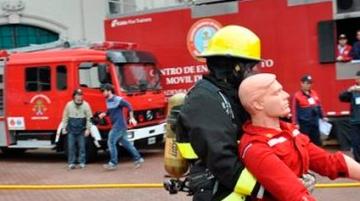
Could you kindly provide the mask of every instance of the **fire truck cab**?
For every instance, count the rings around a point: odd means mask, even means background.
[[[90,105],[93,112],[106,111],[105,100],[100,90],[100,85],[104,83],[112,83],[115,89],[115,94],[121,96],[131,103],[134,109],[134,115],[138,122],[137,127],[129,127],[128,134],[129,140],[148,145],[163,141],[165,115],[167,102],[160,85],[160,72],[156,66],[156,58],[148,52],[134,50],[134,44],[117,42],[104,42],[90,47],[66,48],[58,48],[38,51],[10,53],[3,52],[3,59],[0,69],[0,93],[1,97],[0,108],[0,146],[4,152],[12,149],[45,148],[56,148],[62,150],[62,144],[67,144],[63,134],[60,139],[61,146],[56,146],[55,139],[66,103],[72,99],[73,89],[80,88],[84,91],[84,98]],[[105,146],[110,124],[98,126],[102,137],[101,144]],[[91,140],[88,140],[88,151],[92,154],[97,152]]]

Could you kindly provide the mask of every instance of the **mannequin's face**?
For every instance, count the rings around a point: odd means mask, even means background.
[[[289,94],[283,90],[283,88],[281,84],[277,81],[274,81],[270,86],[259,102],[260,107],[263,112],[268,116],[271,117],[283,117],[287,116],[290,112],[289,103]]]

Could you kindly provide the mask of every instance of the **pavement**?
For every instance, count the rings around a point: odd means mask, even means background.
[[[118,169],[114,171],[107,171],[101,166],[106,163],[108,157],[105,153],[101,152],[97,161],[87,165],[85,169],[68,170],[65,157],[60,153],[55,153],[50,150],[30,150],[23,155],[17,156],[6,156],[0,153],[0,184],[87,184],[103,184],[126,183],[163,183],[165,173],[164,169],[162,149],[140,150],[146,161],[141,168],[135,169],[130,157],[123,153],[121,159]],[[179,201],[189,201],[192,199],[183,193],[175,195],[169,195],[166,191],[161,188],[156,188],[152,189],[101,189],[61,190],[0,190],[0,201],[76,201],[80,200],[93,201],[115,201],[119,200],[132,201],[156,200]],[[360,188],[348,188],[346,189],[316,189],[314,193],[315,197],[320,201],[344,201],[359,201],[360,193]],[[329,183],[334,182],[324,178],[318,177],[320,183]],[[351,180],[345,179],[340,179],[335,182],[352,182]]]

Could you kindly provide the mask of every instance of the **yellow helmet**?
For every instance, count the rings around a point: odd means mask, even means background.
[[[224,56],[236,57],[241,58],[254,60],[258,61],[261,60],[260,53],[260,40],[258,36],[254,33],[248,29],[244,27],[235,25],[229,25],[222,28],[216,32],[209,42],[208,47],[199,57]]]

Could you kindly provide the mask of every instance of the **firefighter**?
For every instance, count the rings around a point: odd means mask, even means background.
[[[316,91],[312,89],[312,84],[313,80],[311,75],[304,75],[300,80],[301,90],[300,90],[294,94],[292,102],[292,117],[293,123],[298,125],[302,133],[307,134],[310,138],[312,142],[321,147],[321,143],[319,127],[319,119],[323,119],[327,121],[327,118],[324,118],[323,111],[321,104],[320,99]]]
[[[260,60],[260,40],[256,34],[244,27],[232,25],[221,28],[209,42],[208,49],[200,56],[206,59],[209,72],[203,79],[197,82],[187,95],[185,102],[178,117],[176,129],[179,152],[187,159],[192,159],[189,177],[191,190],[194,194],[193,201],[228,200],[245,200],[244,195],[252,192],[256,183],[255,179],[244,168],[243,164],[239,161],[237,151],[237,142],[242,133],[241,128],[242,124],[248,119],[248,115],[241,106],[237,93],[238,86],[245,77],[253,72],[254,67]]]
[[[356,161],[360,162],[360,72],[359,70],[356,74],[355,84],[350,87],[346,90],[340,93],[339,97],[340,101],[350,103],[351,111],[350,119],[351,129],[351,138],[352,150],[354,158]]]
[[[90,130],[92,125],[90,120],[92,116],[92,112],[90,107],[88,103],[83,99],[83,91],[80,89],[75,89],[72,95],[73,98],[74,99],[68,102],[64,109],[62,123],[63,133],[67,134],[68,152],[68,169],[76,169],[76,162],[80,163],[79,164],[79,168],[85,168],[86,158],[85,138],[90,135]],[[79,154],[76,153],[76,148],[78,146]],[[76,157],[78,154],[78,162],[76,158]]]
[[[251,116],[251,121],[244,124],[244,134],[241,139],[239,147],[239,155],[248,169],[252,172],[259,182],[263,185],[266,190],[262,199],[253,198],[249,200],[264,201],[311,201],[316,200],[305,187],[300,178],[310,170],[333,179],[341,177],[347,177],[358,180],[360,179],[360,165],[352,159],[341,152],[329,153],[310,142],[309,138],[299,132],[293,124],[283,122],[278,118],[286,116],[290,113],[289,102],[289,94],[283,90],[282,86],[276,79],[274,74],[262,73],[246,78],[239,87],[239,95],[242,103]]]

